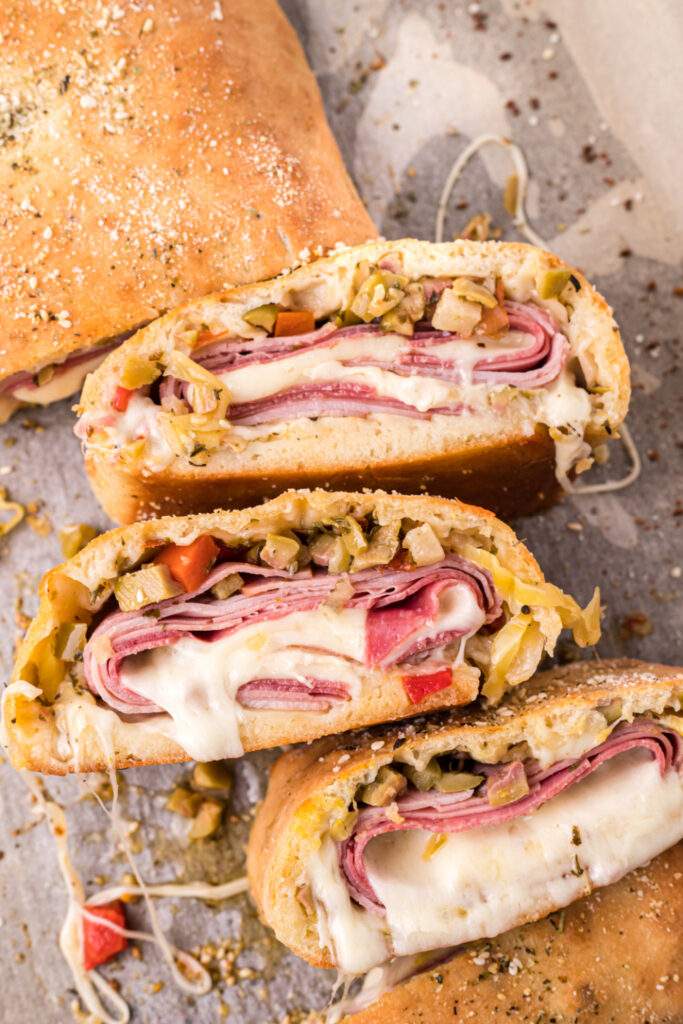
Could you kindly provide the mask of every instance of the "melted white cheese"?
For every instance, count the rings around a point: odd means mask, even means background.
[[[347,338],[332,346],[303,351],[286,358],[243,367],[219,375],[229,388],[232,403],[257,400],[306,383],[348,380],[370,386],[380,397],[395,398],[424,412],[451,402],[459,396],[454,384],[431,378],[426,373],[402,376],[385,369],[368,366],[344,366],[344,360],[368,358],[391,362],[410,350],[410,339],[390,334],[381,337]],[[529,343],[523,332],[511,331],[505,338],[505,344],[492,340],[455,341],[420,348],[424,354],[433,353],[441,358],[456,358],[461,368],[459,385],[470,383],[474,365],[485,356],[497,356],[515,351]]]
[[[87,907],[99,906],[129,896],[142,896],[146,902],[152,928],[151,933],[112,926],[113,930],[131,939],[150,942],[157,946],[170,969],[174,981],[185,994],[196,996],[205,994],[213,987],[209,973],[195,957],[169,943],[159,923],[151,897],[187,898],[213,901],[226,899],[248,891],[248,881],[245,876],[219,885],[211,885],[205,882],[146,884],[138,871],[118,809],[118,783],[112,760],[107,769],[113,793],[111,812],[107,810],[95,787],[91,792],[111,821],[112,831],[131,868],[137,884],[115,886],[101,891],[88,898]],[[24,771],[23,776],[38,805],[47,818],[56,846],[59,866],[67,891],[69,902],[59,939],[60,949],[70,969],[77,992],[92,1018],[102,1024],[127,1024],[130,1018],[130,1008],[114,987],[95,970],[85,970],[83,951],[83,919],[91,916],[86,906],[84,886],[70,856],[67,821],[63,808],[55,802],[47,799],[37,778]],[[100,999],[100,994],[116,1014],[110,1014]]]
[[[340,361],[358,358],[380,358],[392,361],[410,349],[406,340],[396,335],[386,335],[381,339],[381,348],[376,337],[341,340],[338,344],[305,350],[288,357],[245,366],[219,374],[228,387],[232,402],[252,401],[272,395],[319,377],[315,376],[316,367],[326,364],[340,365]]]
[[[451,384],[426,376],[401,376],[387,370],[376,367],[344,366],[340,363],[331,360],[320,364],[306,374],[306,380],[323,382],[331,381],[347,381],[370,387],[379,397],[395,399],[415,408],[421,412],[447,405],[457,399],[458,391]]]
[[[16,410],[21,407],[21,403],[17,400],[11,395],[6,395],[0,396],[0,425],[6,423]]]
[[[407,955],[495,935],[572,902],[594,888],[610,884],[683,838],[683,776],[670,770],[663,779],[655,762],[642,750],[616,756],[592,774],[529,815],[505,824],[487,826],[447,837],[443,845],[428,860],[423,856],[431,833],[419,830],[390,833],[370,841],[364,858],[370,882],[387,911],[385,919],[365,912],[352,903],[336,862],[325,845],[308,869],[315,897],[321,908],[320,941],[334,950],[336,962],[345,971],[361,973],[392,955]]]
[[[338,844],[328,836],[323,841],[320,848],[308,863],[308,877],[317,911],[317,921],[320,946],[333,951],[336,965],[346,973],[361,974],[390,957],[391,950],[381,918],[365,911],[350,900],[348,889],[340,874],[338,859]]]
[[[124,686],[144,696],[168,713],[170,721],[157,720],[156,727],[182,746],[193,759],[206,761],[238,756],[243,752],[239,729],[243,712],[236,700],[237,689],[246,682],[261,678],[325,678],[346,683],[353,699],[359,683],[358,667],[347,660],[364,661],[366,612],[359,609],[335,609],[324,606],[317,610],[297,613],[246,627],[211,643],[187,636],[174,644],[125,659],[121,668],[121,680]],[[303,650],[323,646],[325,651]]]
[[[114,427],[107,428],[108,433],[115,438],[118,447],[124,447],[126,444],[144,437],[148,442],[144,461],[150,470],[160,470],[169,462],[173,454],[172,447],[160,429],[159,416],[159,407],[153,403],[151,399],[139,393],[133,393],[124,412],[116,415]]]
[[[556,380],[540,391],[540,404],[542,411],[543,420],[548,426],[563,427],[571,427],[582,437],[587,423],[591,415],[591,400],[589,394],[583,389],[576,386],[573,375],[566,367]]]
[[[171,719],[155,715],[154,728],[180,744],[193,759],[206,761],[239,756],[243,751],[239,728],[245,712],[236,699],[239,686],[256,679],[326,679],[345,684],[352,701],[358,699],[365,680],[373,677],[373,670],[365,667],[366,611],[362,609],[335,609],[324,604],[319,609],[296,613],[245,627],[211,643],[189,636],[171,644],[123,660],[120,673],[122,685],[161,707]],[[460,584],[444,588],[439,598],[439,613],[406,641],[405,650],[424,637],[454,629],[466,629],[469,635],[479,629],[485,618],[469,586]],[[458,654],[448,662],[455,665],[461,661],[466,637],[459,644]]]
[[[103,360],[107,353],[98,353],[86,361],[76,364],[70,368],[61,370],[57,367],[54,375],[49,381],[35,388],[14,388],[11,397],[17,401],[30,404],[45,405],[64,399],[80,390],[82,384],[87,374],[95,370]]]

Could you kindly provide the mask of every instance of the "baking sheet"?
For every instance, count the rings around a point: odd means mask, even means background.
[[[632,362],[634,391],[629,423],[644,463],[640,480],[622,493],[567,498],[547,515],[516,524],[551,579],[585,602],[598,582],[607,609],[598,653],[683,663],[683,382],[678,331],[683,309],[683,212],[677,180],[683,148],[675,78],[682,75],[683,13],[677,3],[632,2],[633,18],[623,18],[623,3],[467,2],[288,0],[284,6],[300,34],[320,82],[334,131],[370,211],[387,237],[432,236],[438,196],[450,166],[469,140],[484,132],[504,133],[523,146],[532,176],[527,209],[536,229],[560,255],[581,265],[614,306]],[[190,949],[213,943],[217,954],[210,965],[218,980],[212,994],[194,1001],[177,992],[158,954],[148,946],[139,960],[127,954],[103,970],[120,985],[137,1022],[300,1022],[308,1009],[324,1005],[333,976],[308,968],[280,947],[256,921],[246,896],[217,906],[168,900],[158,902],[159,917],[173,943]],[[6,764],[0,767],[0,1022],[58,1024],[72,1019],[73,988],[56,942],[66,903],[48,828],[32,814],[24,782]],[[82,473],[70,402],[20,415],[0,431],[0,480],[20,502],[35,503],[32,521],[22,525],[1,544],[2,626],[0,657],[5,678],[10,671],[12,647],[25,614],[33,612],[36,580],[61,557],[56,532],[67,521],[106,527]],[[126,773],[122,793],[123,814],[138,825],[140,869],[147,880],[224,880],[241,874],[250,815],[263,790],[270,753],[246,757],[235,765],[229,825],[220,840],[188,846],[184,820],[163,808],[169,791],[188,768],[139,769]],[[69,806],[72,847],[87,886],[119,881],[127,869],[98,806],[73,779],[48,782],[49,791]],[[502,153],[489,149],[470,163],[451,200],[446,238],[460,231],[472,215],[486,211],[505,237],[516,237],[502,203],[501,190],[511,169]],[[628,462],[617,449],[606,473],[621,476]],[[129,916],[145,928],[144,909],[136,903]],[[578,652],[564,643],[559,656],[570,659]]]

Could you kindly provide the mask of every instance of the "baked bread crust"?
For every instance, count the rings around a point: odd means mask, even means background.
[[[275,466],[265,475],[263,470],[246,468],[229,476],[207,466],[203,473],[177,475],[173,468],[142,477],[118,460],[110,462],[87,453],[85,463],[92,490],[108,515],[116,522],[131,523],[151,516],[185,514],[187,510],[208,511],[223,505],[237,508],[274,497],[283,490],[320,485],[331,490],[355,490],[366,487],[406,493],[417,490],[483,506],[505,519],[534,513],[553,504],[562,490],[555,476],[555,447],[545,428],[539,427],[531,437],[512,432],[462,443],[457,450],[442,452],[428,451],[418,457],[370,464],[359,458],[345,468],[323,470],[307,460],[295,469]],[[320,446],[336,431],[348,431],[349,421],[331,418],[318,428]],[[352,430],[362,429],[363,420],[354,419]]]
[[[365,241],[377,234],[348,176],[326,120],[319,90],[295,33],[275,0],[233,0],[222,9],[208,0],[157,0],[142,7],[124,1],[116,12],[77,0],[19,0],[2,6],[0,90],[10,105],[0,124],[0,213],[4,242],[0,256],[0,379],[22,370],[34,370],[143,324],[191,297],[272,275],[300,260],[300,252]]]
[[[296,897],[304,866],[319,844],[320,833],[332,816],[347,807],[358,785],[394,759],[397,749],[401,749],[401,760],[424,759],[457,747],[478,760],[496,762],[514,745],[526,741],[534,756],[557,749],[571,737],[600,736],[606,720],[594,710],[620,698],[625,719],[650,711],[659,713],[683,696],[683,669],[628,660],[584,662],[544,672],[509,693],[501,706],[483,711],[479,706],[341,738],[331,737],[283,755],[274,765],[266,797],[258,812],[250,837],[247,861],[251,892],[262,917],[284,944],[316,967],[334,967],[328,951],[320,948],[315,922]]]
[[[123,563],[135,566],[150,550],[169,543],[188,543],[206,532],[220,538],[230,547],[252,542],[270,532],[310,527],[322,520],[350,513],[362,517],[372,512],[380,523],[403,516],[430,523],[441,536],[453,529],[467,534],[475,542],[494,542],[501,563],[530,583],[545,579],[533,556],[511,530],[488,511],[444,499],[376,493],[346,494],[321,491],[288,492],[257,508],[144,521],[110,531],[95,539],[73,558],[47,573],[40,584],[40,606],[18,650],[12,680],[3,701],[4,740],[14,766],[53,774],[104,769],[113,758],[117,767],[188,760],[184,750],[145,723],[124,722],[115,712],[97,705],[89,693],[76,700],[45,702],[39,688],[34,694],[29,687],[38,683],[36,664],[43,642],[63,623],[89,620],[106,599]],[[378,722],[415,715],[416,710],[395,674],[387,673],[384,684],[365,695],[362,706],[339,705],[324,715],[299,715],[278,711],[246,711],[240,733],[245,751],[301,741]],[[478,692],[478,673],[466,664],[454,673],[454,685],[427,698],[419,712],[472,702]],[[559,617],[553,608],[538,609],[536,615],[551,647],[560,631]]]
[[[683,842],[642,868],[551,917],[508,932],[495,939],[464,947],[450,960],[403,983],[363,1011],[343,1017],[344,1024],[448,1024],[461,1019],[476,1024],[510,1019],[522,1024],[554,1021],[559,1024],[679,1024],[683,1018],[683,951],[680,940],[683,929]]]
[[[125,465],[115,452],[86,444],[86,468],[97,497],[113,520],[124,522],[149,515],[200,508],[237,506],[272,494],[274,489],[315,485],[351,487],[366,484],[411,491],[419,489],[474,500],[507,516],[529,512],[551,503],[558,490],[554,475],[554,449],[545,427],[535,428],[513,408],[486,425],[461,417],[435,416],[430,420],[354,417],[296,421],[287,431],[262,442],[248,444],[244,451],[218,450],[202,468],[179,456],[166,467],[156,471],[142,464]],[[502,276],[512,296],[527,299],[539,274],[564,265],[557,257],[524,243],[458,241],[438,244],[406,239],[399,241],[369,243],[317,261],[274,280],[247,286],[181,306],[127,340],[85,381],[80,408],[88,421],[107,414],[126,359],[133,354],[148,357],[167,354],[177,347],[190,354],[202,341],[177,340],[193,330],[255,334],[241,318],[246,311],[268,302],[311,310],[319,319],[346,305],[356,264],[364,260],[374,263],[390,254],[407,277]],[[630,391],[628,362],[609,306],[577,270],[580,287],[566,334],[596,387],[606,389],[600,397],[603,412],[587,426],[590,440],[598,441],[617,431],[627,412]]]

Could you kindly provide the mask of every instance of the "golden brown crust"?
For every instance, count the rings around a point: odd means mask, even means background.
[[[447,453],[376,464],[349,465],[345,470],[326,472],[322,486],[331,490],[355,490],[365,487],[405,493],[417,490],[482,506],[505,519],[531,514],[551,505],[561,491],[555,475],[555,449],[546,429],[539,426],[533,436],[507,434],[462,444],[460,449]],[[100,459],[86,452],[85,465],[92,489],[106,513],[115,521],[129,523],[152,516],[208,511],[218,507],[239,508],[269,499],[287,489],[321,484],[319,471],[315,469],[273,469],[266,477],[260,469],[229,474],[206,469],[179,477],[169,470],[143,477],[133,472],[120,461],[111,462]]]
[[[410,492],[422,486],[428,491],[487,503],[505,515],[525,513],[549,504],[558,491],[554,481],[554,457],[544,428],[535,435],[514,405],[485,424],[468,416],[403,421],[401,417],[336,419],[329,416],[291,426],[285,433],[248,446],[242,452],[223,449],[213,454],[205,467],[192,466],[186,458],[176,457],[162,470],[140,464],[126,469],[116,453],[96,445],[86,453],[86,467],[96,494],[113,519],[123,521],[168,510],[188,511],[197,501],[236,505],[272,494],[270,486],[357,486],[357,480]],[[177,347],[191,353],[202,340],[186,341],[187,333],[208,324],[212,333],[247,334],[242,313],[266,302],[311,309],[319,319],[346,305],[355,267],[361,260],[377,261],[390,254],[408,277],[494,274],[503,277],[511,295],[525,299],[533,290],[537,275],[562,263],[557,257],[521,243],[455,241],[438,245],[413,239],[371,243],[323,259],[272,281],[251,285],[180,307],[134,336],[110,356],[87,380],[80,405],[87,423],[109,413],[112,393],[130,353],[156,357]],[[608,390],[598,399],[605,406],[588,429],[593,440],[604,436],[605,422],[614,434],[625,416],[629,399],[629,367],[618,332],[607,303],[577,271],[579,289],[567,331],[574,352],[579,354],[593,383]]]
[[[460,950],[451,961],[410,979],[361,1012],[343,1018],[344,1024],[446,1024],[461,1020],[481,1024],[512,1020],[521,1024],[678,1024],[683,1021],[683,842],[610,887],[597,892],[550,918],[513,930],[489,942],[473,944]]]
[[[254,822],[248,852],[248,869],[252,894],[262,916],[283,942],[314,966],[333,967],[328,951],[321,949],[313,920],[307,916],[293,894],[302,877],[302,868],[318,843],[318,836],[332,814],[346,808],[360,782],[396,758],[406,762],[425,761],[436,754],[458,748],[478,760],[496,762],[512,747],[524,741],[534,757],[556,750],[561,758],[564,744],[573,738],[587,741],[586,750],[601,740],[606,720],[594,709],[620,698],[626,719],[650,710],[661,712],[671,703],[673,692],[682,698],[683,669],[628,660],[584,662],[544,672],[511,692],[503,705],[485,710],[478,706],[339,738],[332,737],[282,756],[272,770],[268,791]]]
[[[152,550],[168,543],[188,543],[201,534],[212,533],[231,547],[252,543],[267,533],[312,526],[324,519],[350,513],[362,517],[372,512],[380,523],[405,517],[430,523],[442,537],[451,530],[462,531],[476,543],[495,544],[501,562],[522,578],[532,582],[544,580],[536,561],[511,530],[487,511],[444,499],[376,493],[353,494],[318,492],[289,492],[257,508],[144,521],[114,530],[95,539],[74,558],[50,571],[40,583],[40,607],[17,653],[12,681],[37,684],[36,663],[41,644],[61,623],[89,620],[110,593],[123,565],[135,565]],[[15,766],[59,774],[75,770],[101,770],[107,762],[101,734],[106,733],[108,747],[113,749],[117,767],[188,760],[183,749],[146,726],[123,722],[117,715],[98,706],[89,695],[47,704],[15,686],[7,691],[4,702],[5,741]],[[241,735],[246,750],[312,739],[320,735],[414,714],[415,709],[393,676],[387,673],[386,684],[349,709],[343,704],[323,717],[289,716],[277,711],[247,713]],[[476,673],[464,665],[451,687],[430,697],[424,710],[471,702],[477,691]],[[538,618],[551,644],[559,631],[559,619],[553,609],[538,609]],[[99,713],[93,725],[92,709]],[[77,739],[78,758],[73,750]]]
[[[105,734],[117,769],[153,764],[180,763],[188,760],[188,755],[179,744],[147,729],[136,729],[123,722],[114,714],[107,714],[106,726],[100,709],[89,693],[73,698],[73,706],[59,715],[59,722],[65,722],[68,713],[76,723],[70,732],[72,749],[78,746],[78,755],[66,758],[60,753],[54,712],[32,701],[28,706],[22,695],[9,691],[3,705],[8,752],[15,767],[48,774],[62,775],[106,770],[107,764],[101,736]],[[361,689],[357,702],[334,705],[328,712],[304,713],[243,709],[240,724],[240,738],[245,753],[289,744],[313,742],[323,735],[343,733],[356,728],[413,717],[416,711],[397,675],[387,673],[378,685],[370,685]],[[465,666],[453,671],[453,683],[447,690],[429,695],[420,701],[419,714],[468,704],[477,698],[479,686],[478,673]],[[21,737],[10,725],[17,716],[21,726]],[[86,717],[96,708],[98,728]]]
[[[274,0],[233,0],[222,7],[211,0],[155,0],[142,6],[125,2],[112,9],[76,0],[20,0],[2,5],[0,90],[11,109],[1,112],[0,209],[4,243],[0,257],[0,331],[3,337],[0,379],[20,370],[33,370],[151,320],[170,307],[205,292],[267,277],[298,261],[303,250],[363,241],[377,234],[347,174],[326,121],[320,94],[295,33]]]

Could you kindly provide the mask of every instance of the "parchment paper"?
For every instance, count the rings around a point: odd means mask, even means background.
[[[563,256],[580,264],[613,304],[633,363],[634,395],[629,422],[644,462],[640,480],[627,491],[597,497],[569,498],[545,516],[517,524],[550,578],[584,601],[599,582],[607,609],[599,653],[683,663],[683,495],[681,487],[683,393],[679,336],[683,302],[680,166],[683,155],[680,112],[683,11],[675,1],[478,2],[288,0],[285,4],[319,77],[332,124],[361,193],[386,236],[432,236],[437,200],[449,167],[469,140],[482,132],[503,132],[524,147],[532,177],[528,208],[536,229]],[[220,947],[225,977],[209,996],[193,1001],[176,991],[156,951],[145,947],[142,960],[126,954],[104,970],[130,1002],[136,1023],[197,1024],[225,1019],[247,1022],[300,1021],[308,1009],[324,1005],[333,978],[307,967],[281,948],[255,920],[246,896],[220,906],[162,900],[158,913],[173,942],[188,949],[213,941]],[[23,781],[5,764],[0,767],[0,1020],[5,1024],[58,1024],[72,1020],[70,977],[55,943],[66,903],[47,826],[34,817]],[[107,526],[87,488],[68,402],[42,411],[21,414],[0,431],[0,480],[19,501],[44,503],[35,515],[48,519],[53,531],[44,536],[26,522],[1,544],[1,663],[4,676],[10,672],[17,602],[30,614],[39,575],[61,558],[55,531],[67,521]],[[235,787],[228,825],[219,840],[188,846],[185,821],[163,808],[169,791],[188,768],[131,770],[124,778],[122,801],[125,817],[141,822],[139,866],[147,880],[227,879],[241,874],[250,813],[263,791],[270,754],[246,757],[234,767]],[[128,869],[114,849],[103,813],[73,780],[48,782],[48,790],[68,805],[74,855],[89,888],[119,880]],[[501,154],[490,152],[472,161],[452,199],[447,228],[457,234],[473,214],[487,210],[506,237],[514,237],[500,195],[510,169]],[[615,477],[625,471],[625,460],[617,449],[606,472]],[[146,927],[144,909],[136,903],[129,914],[136,925]],[[564,643],[561,658],[577,652]]]

